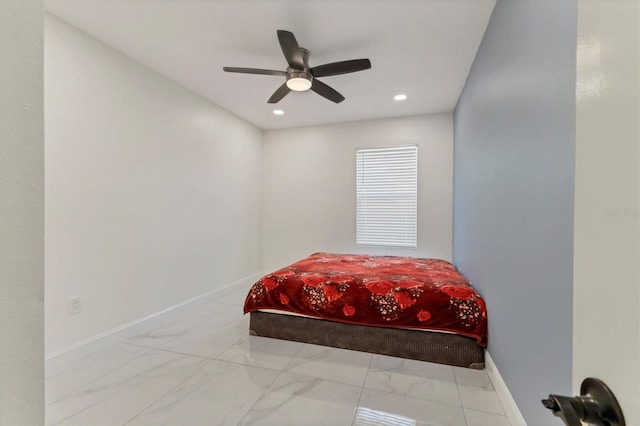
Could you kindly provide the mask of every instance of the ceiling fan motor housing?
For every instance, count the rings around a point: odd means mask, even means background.
[[[301,71],[288,68],[287,73],[287,85],[291,90],[298,91],[302,91],[307,90],[311,87],[312,75],[306,70]]]
[[[287,69],[287,78],[286,83],[289,88],[294,91],[305,91],[311,88],[313,76],[309,71],[308,60],[310,52],[307,49],[299,47],[305,69],[297,69],[289,67]]]

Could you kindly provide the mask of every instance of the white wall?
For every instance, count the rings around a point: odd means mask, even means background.
[[[45,287],[46,352],[50,353],[126,323],[143,317],[260,271],[260,172],[262,131],[52,16],[47,16],[45,24],[45,81],[46,283]],[[70,316],[68,312],[69,297],[81,296],[82,313]]]
[[[263,268],[269,270],[283,266],[318,251],[349,253],[389,254],[452,259],[452,172],[453,115],[442,114],[266,131],[263,152],[262,218],[263,228]],[[355,150],[360,147],[380,147],[418,145],[418,247],[414,249],[369,247],[355,245]]]
[[[640,299],[639,203],[640,181],[639,165],[640,123],[640,4],[636,1],[607,1],[579,1],[578,16],[576,127],[575,223],[574,268],[573,387],[576,393],[584,377],[597,377],[605,381],[618,397],[629,425],[640,425]]]
[[[44,159],[43,85],[42,76],[43,54],[43,0],[1,0],[0,5],[0,425],[36,425],[44,423],[43,292],[44,276]]]

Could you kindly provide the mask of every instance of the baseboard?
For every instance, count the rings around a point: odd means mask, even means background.
[[[509,420],[511,425],[516,426],[526,426],[526,423],[507,386],[500,374],[493,360],[488,352],[485,352],[485,368],[490,379],[501,403]]]
[[[229,284],[223,287],[215,289],[144,317],[111,329],[99,334],[45,355],[45,361],[49,361],[55,358],[57,362],[61,358],[80,356],[90,353],[117,342],[128,339],[154,327],[173,315],[177,315],[182,311],[199,303],[203,303],[211,298],[224,296],[239,288],[247,287],[265,274],[261,272],[246,277]]]

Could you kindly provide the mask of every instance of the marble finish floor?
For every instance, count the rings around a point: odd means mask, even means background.
[[[48,360],[46,364],[46,418],[49,425],[355,425],[361,426],[404,425],[509,425],[508,420],[486,372],[313,345],[248,336],[248,317],[241,314],[245,290],[238,290],[226,296],[200,303],[136,336],[81,356]]]

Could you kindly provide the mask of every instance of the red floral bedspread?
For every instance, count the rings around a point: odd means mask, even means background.
[[[265,276],[253,285],[245,301],[244,313],[265,309],[276,309],[339,322],[377,326],[411,328],[448,331],[475,338],[479,344],[486,347],[487,341],[487,315],[484,301],[452,264],[443,260],[388,256],[345,255],[322,253],[316,253],[287,267]]]

